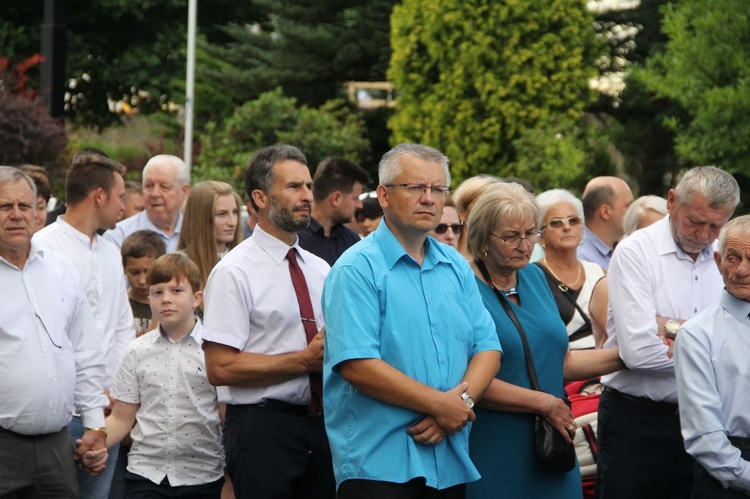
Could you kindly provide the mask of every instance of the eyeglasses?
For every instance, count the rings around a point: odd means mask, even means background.
[[[574,227],[582,223],[582,218],[579,216],[572,216],[567,218],[558,218],[550,219],[542,228],[543,231],[546,227],[561,228],[566,222],[570,227]]]
[[[435,233],[443,235],[450,228],[454,234],[459,235],[463,232],[464,224],[460,223],[458,224],[441,224],[437,225],[434,229]]]
[[[377,198],[377,191],[370,191],[368,192],[363,192],[359,197],[360,201],[364,201],[365,199],[372,198]]]
[[[418,196],[425,195],[429,188],[433,196],[442,198],[446,197],[451,190],[451,187],[447,186],[429,186],[422,184],[401,183],[399,184],[384,184],[384,186],[389,188],[394,187],[400,187],[406,190],[409,195]]]
[[[526,237],[522,237],[518,234],[511,236],[501,236],[491,233],[491,235],[503,241],[506,247],[513,249],[517,248],[521,245],[522,241],[526,241],[528,245],[532,245],[539,241],[541,236],[541,232],[538,231],[534,232],[530,232],[526,233]]]

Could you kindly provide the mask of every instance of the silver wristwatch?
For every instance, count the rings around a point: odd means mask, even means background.
[[[475,402],[472,396],[467,392],[463,392],[461,396],[461,397],[467,406],[471,409],[475,406]]]

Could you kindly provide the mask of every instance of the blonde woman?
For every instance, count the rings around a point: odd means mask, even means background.
[[[499,178],[485,174],[481,174],[467,179],[459,185],[451,197],[455,203],[459,218],[459,223],[464,224],[464,231],[459,235],[456,248],[465,256],[469,258],[470,256],[466,248],[466,240],[468,229],[467,223],[472,209],[479,197],[491,186],[503,181]]]
[[[243,234],[239,227],[239,217],[242,201],[229,184],[217,181],[203,181],[192,187],[186,202],[183,222],[178,244],[178,251],[187,255],[199,268],[201,275],[201,289],[205,288],[206,281],[211,271],[222,256],[242,242]]]

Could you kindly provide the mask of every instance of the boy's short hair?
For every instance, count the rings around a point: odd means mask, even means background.
[[[157,284],[166,283],[175,278],[179,284],[184,277],[191,286],[193,292],[201,291],[201,283],[200,272],[196,264],[185,255],[180,253],[171,253],[159,257],[150,267],[146,276],[147,285],[150,286]]]
[[[128,196],[134,193],[143,194],[142,182],[132,181],[125,181],[125,192]]]
[[[121,249],[122,263],[124,268],[127,264],[127,258],[140,258],[149,256],[155,258],[159,257],[166,254],[166,244],[161,236],[157,233],[151,230],[139,230],[131,234],[124,239]]]

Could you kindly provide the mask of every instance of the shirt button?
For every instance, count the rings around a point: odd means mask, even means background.
[[[696,282],[697,280],[698,282],[699,278],[696,274],[695,279]]]
[[[437,328],[435,328],[434,331],[435,334],[438,334],[439,332]]]

